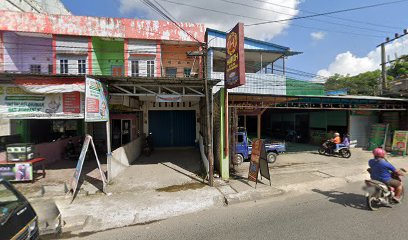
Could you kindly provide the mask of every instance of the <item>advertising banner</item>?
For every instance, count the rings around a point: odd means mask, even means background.
[[[156,102],[182,102],[182,100],[181,95],[156,95]]]
[[[11,85],[0,85],[0,118],[11,119],[57,119],[61,118],[68,119],[80,119],[84,118],[83,109],[81,106],[83,96],[80,92],[45,94],[36,94],[27,92],[18,86],[9,84]]]
[[[107,91],[105,87],[97,80],[86,77],[85,106],[85,122],[94,122],[109,121],[109,111],[108,106]]]
[[[408,135],[408,131],[395,131],[394,134],[392,146],[392,151],[402,155],[406,155],[407,149]]]
[[[28,163],[2,163],[4,164],[0,164],[0,176],[5,179],[9,181],[32,181],[33,177],[33,173],[32,164]]]
[[[243,23],[239,23],[226,35],[226,60],[225,79],[225,87],[228,89],[234,88],[245,84],[245,64],[244,41],[244,27]]]
[[[257,139],[259,140],[255,140],[252,145],[252,150],[249,168],[248,179],[250,181],[258,182],[257,181],[259,172],[260,164],[260,156],[261,154],[262,140]]]

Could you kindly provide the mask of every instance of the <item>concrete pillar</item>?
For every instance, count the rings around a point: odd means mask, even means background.
[[[88,39],[88,74],[91,75],[93,74],[93,60],[92,58],[93,54],[93,50],[92,37],[89,36]]]
[[[128,39],[124,39],[124,76],[129,76],[132,74],[129,74],[129,63],[128,58],[129,60],[128,44]]]

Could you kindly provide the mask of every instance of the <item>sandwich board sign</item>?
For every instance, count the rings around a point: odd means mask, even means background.
[[[85,160],[86,154],[90,144],[91,144],[98,166],[101,175],[101,179],[103,184],[103,189],[102,189],[105,194],[105,190],[107,181],[105,176],[101,168],[100,162],[99,160],[93,140],[91,136],[87,134],[84,141],[78,161],[74,174],[71,180],[70,189],[69,193],[70,192],[71,192],[73,197],[71,202],[75,199],[78,189],[79,182],[83,165],[83,164]]]
[[[252,148],[251,159],[250,161],[248,177],[248,181],[252,181],[256,183],[255,188],[256,188],[258,181],[258,175],[260,172],[261,178],[264,177],[269,180],[271,186],[271,182],[269,168],[268,166],[266,150],[264,142],[260,139],[253,141]]]

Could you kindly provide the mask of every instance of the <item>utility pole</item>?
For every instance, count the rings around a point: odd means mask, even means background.
[[[384,42],[376,46],[379,47],[381,47],[381,69],[382,73],[381,76],[381,80],[379,83],[380,96],[381,95],[383,95],[385,90],[387,89],[387,80],[386,65],[387,63],[386,58],[386,54],[385,45],[394,41],[408,34],[408,29],[404,29],[402,35],[400,35],[397,33],[396,32],[393,39],[390,39],[388,36]]]
[[[385,89],[387,88],[386,83],[387,76],[386,71],[386,56],[385,47],[385,43],[381,43],[381,65],[382,77],[382,81],[380,81],[380,86],[379,91],[380,89],[380,95],[383,95]]]

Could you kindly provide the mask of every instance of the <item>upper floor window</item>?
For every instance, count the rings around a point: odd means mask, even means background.
[[[68,74],[68,60],[66,59],[61,59],[60,62],[60,74]]]
[[[147,77],[154,77],[154,71],[155,65],[154,60],[148,60],[147,63]]]
[[[30,73],[35,74],[40,74],[41,72],[41,65],[30,65]]]
[[[132,62],[131,60],[131,76],[137,77],[138,75],[139,77],[139,61],[137,61],[133,60]]]
[[[78,60],[78,74],[86,74],[86,61],[85,59],[82,59]]]
[[[190,77],[191,75],[191,68],[184,68],[184,77]]]
[[[177,68],[171,67],[166,67],[166,77],[176,77],[177,75]]]
[[[48,74],[53,74],[53,66],[54,65],[50,64],[48,66]]]

